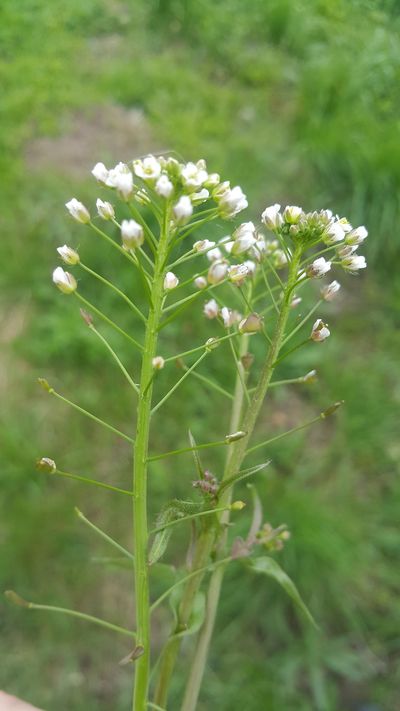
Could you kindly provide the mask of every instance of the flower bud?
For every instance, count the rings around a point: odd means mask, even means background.
[[[317,378],[317,371],[314,369],[304,375],[302,379],[302,382],[307,383],[312,383],[316,382]]]
[[[316,342],[321,342],[325,340],[330,336],[330,332],[327,326],[321,319],[317,319],[313,326],[310,338]]]
[[[227,443],[231,443],[239,440],[244,438],[247,434],[247,432],[243,431],[238,431],[231,434],[225,436],[225,439]]]
[[[91,171],[93,176],[100,182],[106,184],[106,182],[108,178],[109,172],[105,166],[102,162],[98,162]]]
[[[222,307],[220,314],[224,324],[225,328],[229,328],[236,323],[241,321],[242,315],[238,311],[229,309],[228,307]]]
[[[306,273],[308,277],[315,278],[319,278],[328,272],[331,268],[331,262],[326,260],[322,257],[314,260],[312,264],[307,268]]]
[[[205,303],[203,308],[203,312],[207,318],[212,319],[216,318],[218,316],[219,312],[219,307],[215,299],[212,299]]]
[[[163,368],[165,364],[165,360],[164,359],[162,356],[154,356],[152,360],[152,365],[155,370],[159,370]]]
[[[275,231],[281,227],[283,223],[283,219],[280,213],[280,204],[275,204],[266,208],[263,212],[261,216],[262,221],[271,231]]]
[[[213,242],[207,239],[203,239],[205,240],[200,240],[195,242],[193,245],[193,250],[199,253],[207,252],[212,249],[215,245],[215,242]]]
[[[323,238],[326,244],[333,244],[342,241],[345,237],[345,232],[342,224],[338,221],[332,222],[326,229]]]
[[[172,195],[174,188],[173,183],[169,180],[168,175],[162,174],[158,179],[155,186],[155,192],[162,197],[167,199]]]
[[[293,224],[297,224],[303,212],[302,208],[298,206],[286,206],[283,213],[283,218],[286,223]]]
[[[117,173],[114,179],[114,185],[119,193],[121,198],[128,201],[132,194],[133,190],[133,178],[132,174],[129,170],[128,172],[123,172]]]
[[[57,287],[65,294],[70,294],[74,292],[77,288],[77,284],[76,280],[73,275],[69,273],[64,271],[63,267],[57,267],[53,272],[52,278]]]
[[[171,290],[177,287],[179,283],[179,280],[177,276],[172,272],[167,272],[164,279],[164,289],[167,290]]]
[[[213,262],[217,260],[221,260],[223,255],[222,254],[221,250],[217,247],[207,250],[206,254],[207,258],[210,262]]]
[[[215,260],[211,265],[207,275],[208,282],[211,284],[217,284],[223,281],[227,277],[229,267],[227,262],[224,260]]]
[[[205,344],[205,349],[208,351],[214,350],[216,348],[220,345],[219,339],[212,337],[208,339],[207,340]]]
[[[78,222],[84,224],[90,223],[90,214],[86,207],[80,202],[75,198],[73,198],[69,201],[65,205],[72,218]]]
[[[342,259],[342,267],[346,270],[350,272],[355,272],[359,270],[359,269],[363,269],[367,267],[367,264],[364,256],[355,254]]]
[[[254,312],[248,316],[239,323],[239,333],[255,333],[262,330],[263,324],[263,320],[261,316]]]
[[[256,238],[255,227],[252,222],[247,222],[242,224],[234,231],[233,235],[233,239],[234,243],[231,251],[233,255],[238,255],[246,251],[252,247],[256,242]]]
[[[51,474],[55,473],[57,469],[56,464],[53,460],[47,457],[42,458],[36,462],[36,468],[41,471]]]
[[[177,224],[184,224],[191,216],[193,212],[193,208],[192,203],[190,199],[187,195],[182,195],[173,208],[173,213]]]
[[[210,195],[208,190],[204,187],[203,189],[197,192],[193,193],[191,193],[191,201],[193,205],[198,205],[204,202],[209,199]]]
[[[328,301],[332,301],[335,297],[335,296],[340,289],[341,287],[340,283],[335,280],[321,289],[321,294],[324,300]]]
[[[218,203],[219,210],[221,217],[228,218],[233,217],[248,206],[247,198],[240,186],[235,186],[234,188],[225,190],[222,193],[219,198],[216,198]],[[215,190],[214,195],[215,197]]]
[[[246,506],[245,502],[239,500],[234,502],[230,505],[230,510],[235,511],[239,511],[243,509]]]
[[[208,283],[204,276],[199,276],[194,279],[195,286],[199,289],[203,289],[207,287]]]
[[[346,243],[350,245],[359,245],[365,240],[368,235],[367,229],[363,226],[360,226],[347,233],[346,239]]]
[[[211,173],[213,174],[209,174],[204,184],[208,188],[212,188],[217,186],[220,182],[220,175],[217,173]]]
[[[302,298],[298,296],[294,296],[290,304],[291,308],[295,308],[301,303],[302,299]]]
[[[53,392],[53,388],[49,385],[48,381],[44,378],[38,378],[38,382],[41,387],[48,392]]]
[[[241,357],[241,362],[245,371],[247,372],[250,371],[254,361],[254,356],[253,354],[248,352],[249,353],[247,353]]]
[[[80,309],[80,313],[81,317],[87,326],[91,327],[93,324],[93,319],[90,313],[83,309]]]
[[[142,226],[133,219],[128,220],[124,219],[121,224],[121,231],[122,243],[125,250],[135,249],[139,247],[143,244],[144,240],[144,234]]]
[[[63,246],[58,248],[57,247],[57,251],[63,261],[67,264],[71,265],[75,265],[80,262],[80,258],[78,253],[74,250],[66,245]]]
[[[239,265],[234,265],[230,267],[228,272],[230,281],[238,286],[242,285],[245,279],[249,273],[247,266],[244,264],[237,264]]]
[[[98,198],[96,202],[97,211],[100,217],[105,220],[110,220],[115,217],[115,213],[114,208],[111,203],[102,200]]]
[[[257,268],[257,266],[255,262],[251,260],[247,260],[243,263],[246,267],[248,271],[248,276],[252,277],[255,273]]]
[[[333,404],[321,413],[321,418],[323,419],[335,413],[339,407],[341,407],[344,403],[343,399]]]

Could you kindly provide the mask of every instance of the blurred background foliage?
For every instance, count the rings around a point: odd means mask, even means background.
[[[49,283],[56,247],[66,241],[80,247],[86,261],[140,299],[139,288],[96,238],[67,219],[63,205],[73,194],[92,206],[99,192],[89,173],[96,160],[111,164],[153,151],[176,151],[187,159],[207,158],[210,168],[241,184],[250,199],[249,220],[271,202],[300,204],[308,209],[327,207],[369,227],[368,274],[344,280],[343,296],[325,311],[334,335],[324,347],[309,347],[281,368],[281,377],[292,377],[317,366],[320,382],[305,389],[274,389],[260,429],[272,434],[294,426],[338,398],[347,402],[335,419],[268,449],[273,465],[257,480],[268,520],[275,524],[287,522],[293,537],[279,558],[297,584],[322,629],[317,633],[304,623],[275,586],[229,571],[199,710],[268,711],[392,711],[399,706],[399,448],[395,419],[400,397],[398,373],[400,280],[395,267],[398,249],[400,146],[400,12],[396,0],[254,0],[245,4],[239,0],[68,0],[2,0],[0,11],[0,72],[2,91],[0,114],[0,219],[2,235],[0,361],[2,493],[0,532],[2,547],[1,588],[13,587],[32,600],[76,607],[121,623],[133,615],[130,572],[94,560],[111,552],[74,518],[74,505],[129,547],[129,503],[68,482],[46,478],[34,472],[33,461],[43,454],[54,457],[61,468],[128,485],[130,474],[130,448],[47,396],[35,383],[43,375],[62,393],[130,432],[134,405],[106,357],[79,320],[75,299],[64,299]],[[47,710],[86,711],[129,708],[131,670],[116,663],[128,652],[125,641],[74,621],[13,609],[1,603],[1,686]],[[203,442],[222,429],[220,397],[188,383],[159,419],[153,449],[161,452],[185,441],[188,422]],[[151,488],[153,515],[166,496],[187,495],[193,475],[190,458],[153,466]],[[170,355],[210,335],[214,325],[204,323],[199,305],[183,327],[172,326],[163,344]],[[83,292],[132,328],[120,305],[85,278]],[[157,646],[169,627],[167,610],[155,619],[154,638]],[[183,540],[176,533],[167,560],[177,564],[184,554]],[[229,385],[223,360],[216,357],[212,367],[223,384]],[[109,334],[128,365],[133,360],[124,343]],[[170,707],[175,710],[182,680],[177,678]],[[213,453],[206,462],[216,472],[222,460]],[[161,373],[162,388],[177,376]],[[246,518],[237,516],[239,533]],[[154,579],[160,590],[166,581]]]

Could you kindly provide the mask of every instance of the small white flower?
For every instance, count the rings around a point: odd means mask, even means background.
[[[175,219],[178,224],[181,224],[187,221],[191,216],[193,212],[193,207],[190,198],[186,195],[181,196],[177,203],[173,206],[173,211]]]
[[[257,236],[255,244],[250,248],[249,253],[257,262],[261,262],[265,254],[267,254],[267,244],[265,240],[262,236]],[[278,245],[278,243],[275,244]]]
[[[164,359],[162,356],[154,356],[152,360],[152,365],[155,370],[159,370],[163,368],[165,364],[165,360]]]
[[[315,278],[319,278],[328,272],[331,268],[331,261],[326,261],[323,257],[317,258],[319,259],[314,260],[312,264],[307,268],[306,272],[309,277]]]
[[[208,283],[205,277],[201,276],[199,276],[194,279],[195,286],[199,289],[203,289],[207,287]]]
[[[105,166],[102,162],[98,162],[91,171],[94,177],[100,182],[106,184],[108,177],[109,172]]]
[[[346,243],[350,245],[358,245],[362,243],[366,238],[368,236],[368,232],[365,226],[360,226],[347,233],[346,239]]]
[[[217,260],[221,260],[223,255],[222,254],[221,250],[217,247],[214,248],[209,250],[208,250],[206,255],[208,260],[211,262],[213,262]]]
[[[201,160],[196,163],[189,162],[181,168],[181,176],[182,182],[186,189],[191,192],[197,190],[203,186],[208,177],[208,174],[205,168],[205,161]]]
[[[71,265],[75,265],[80,262],[80,258],[78,252],[73,249],[69,247],[65,244],[64,246],[57,248],[57,251],[63,261],[67,264]]]
[[[294,296],[290,304],[291,308],[295,308],[301,303],[302,299],[302,298],[298,296]]]
[[[133,190],[133,176],[131,172],[124,172],[118,173],[115,177],[114,181],[115,187],[123,199],[127,200],[131,197]]]
[[[237,255],[242,253],[246,251],[252,247],[256,242],[256,238],[255,227],[253,222],[247,222],[242,224],[234,231],[233,236],[234,243],[232,247],[232,254]]]
[[[142,226],[133,219],[128,220],[124,219],[121,224],[121,232],[122,242],[124,249],[129,250],[135,249],[139,247],[143,244],[144,240],[144,234]]]
[[[207,179],[205,182],[205,186],[208,188],[213,188],[217,186],[220,182],[220,175],[217,173],[213,173],[208,175]]]
[[[210,300],[204,304],[203,311],[206,317],[210,319],[213,319],[217,317],[219,313],[219,308],[217,302],[214,300],[216,299],[212,299]]]
[[[303,212],[302,208],[298,206],[286,206],[283,213],[283,217],[284,221],[290,224],[297,224]]]
[[[227,236],[219,241],[219,244],[223,247],[227,254],[231,254],[234,243],[230,236]]]
[[[116,188],[116,182],[120,175],[126,174],[130,174],[131,172],[129,168],[125,163],[119,162],[116,166],[108,171],[108,174],[105,182],[108,187]]]
[[[247,268],[249,277],[254,276],[255,272],[256,272],[257,266],[255,262],[251,260],[246,260],[244,263],[244,264]]]
[[[66,294],[70,294],[74,292],[77,288],[77,284],[76,280],[73,275],[67,272],[61,267],[57,267],[53,272],[52,278],[54,283],[62,292]]]
[[[72,217],[78,222],[83,224],[87,224],[90,220],[90,214],[86,207],[80,202],[76,198],[72,198],[70,201],[65,204],[66,207]]]
[[[172,195],[174,188],[173,183],[169,180],[168,175],[162,174],[158,179],[155,185],[155,190],[157,194],[164,198],[168,198]]]
[[[242,320],[242,315],[238,312],[236,310],[232,310],[227,307],[222,307],[221,310],[220,315],[223,321],[225,328],[229,328]]]
[[[171,290],[177,287],[179,283],[179,280],[177,276],[172,272],[167,272],[164,279],[164,289],[167,290]]]
[[[311,339],[317,342],[322,342],[330,336],[330,332],[327,326],[321,319],[317,319],[314,324],[312,330],[311,335]]]
[[[216,284],[221,282],[227,277],[229,267],[227,262],[224,260],[215,260],[211,265],[208,272],[207,277],[209,284]]]
[[[247,197],[243,192],[240,186],[236,186],[231,189],[224,191],[218,201],[219,211],[221,216],[227,218],[233,217],[240,212],[245,209],[248,205]]]
[[[335,280],[321,289],[321,294],[324,300],[328,301],[332,301],[335,297],[335,296],[340,289],[341,287],[340,283]]]
[[[142,160],[137,160],[133,162],[133,169],[135,174],[139,177],[145,181],[149,181],[151,182],[157,179],[160,175],[161,171],[161,167],[160,163],[154,155],[149,155]]]
[[[354,255],[349,256],[342,260],[342,267],[346,270],[353,272],[360,270],[358,269],[363,269],[367,267],[367,264],[364,256],[360,255],[352,254]]]
[[[215,242],[213,242],[207,239],[203,240],[196,241],[193,245],[193,248],[195,252],[201,253],[205,252],[209,250],[215,246]]]
[[[283,223],[283,219],[280,213],[280,204],[275,204],[266,208],[263,212],[261,216],[262,221],[271,231],[275,231],[281,227]]]
[[[272,257],[274,265],[276,269],[282,268],[286,266],[288,262],[288,258],[284,251],[280,249],[277,249],[273,252]]]
[[[210,195],[208,190],[204,187],[203,189],[197,192],[191,194],[191,200],[193,205],[198,205],[204,202],[208,199]]]
[[[345,245],[337,249],[337,253],[340,258],[343,259],[349,257],[357,250],[358,246],[356,245]]]
[[[237,264],[239,265],[234,265],[230,267],[228,272],[230,281],[240,286],[248,275],[248,267],[244,264]]]
[[[96,203],[96,207],[99,215],[102,219],[107,220],[113,219],[115,217],[115,213],[114,208],[111,203],[97,199]]]
[[[342,228],[346,235],[348,233],[352,230],[352,226],[348,221],[346,217],[341,217],[343,218],[339,218],[338,221]]]
[[[345,237],[345,232],[342,225],[339,221],[336,221],[329,224],[325,231],[324,242],[327,244],[333,244],[342,241]]]

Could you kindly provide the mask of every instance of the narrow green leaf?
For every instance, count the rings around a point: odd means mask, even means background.
[[[271,462],[270,460],[263,463],[249,468],[238,472],[238,473],[224,480],[221,484],[219,488],[219,495],[221,495],[223,491],[231,487],[240,481],[249,477],[267,467]]]
[[[195,465],[198,473],[199,478],[202,479],[204,478],[204,470],[202,466],[199,454],[197,450],[197,444],[190,430],[189,429],[188,433],[190,445],[193,449],[192,453],[194,458]]]
[[[174,635],[174,638],[180,638],[197,633],[202,626],[205,616],[205,609],[206,597],[203,591],[197,591],[193,604],[190,616],[189,621],[185,628],[177,631]],[[178,614],[180,601],[182,595],[180,590],[176,589],[171,593],[170,600],[171,604],[177,624],[179,623],[179,618]]]
[[[302,611],[311,624],[318,629],[318,627],[315,621],[300,595],[297,588],[291,579],[274,559],[266,556],[253,559],[247,559],[246,563],[253,572],[263,574],[274,579],[282,587],[295,603]]]

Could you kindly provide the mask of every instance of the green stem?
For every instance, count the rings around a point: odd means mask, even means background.
[[[119,368],[124,375],[130,385],[137,395],[139,394],[139,390],[138,386],[134,382],[126,369],[115,352],[104,337],[97,330],[91,323],[89,327],[92,332],[98,337],[105,346],[110,353],[112,357],[117,364]]]
[[[151,299],[145,337],[140,383],[136,434],[134,450],[133,493],[134,554],[135,560],[135,598],[137,629],[137,644],[144,647],[144,653],[135,662],[135,678],[132,711],[145,711],[147,707],[150,659],[150,620],[148,554],[147,487],[148,450],[153,386],[153,369],[152,360],[156,353],[158,329],[161,316],[163,297],[164,266],[168,249],[170,204],[166,202],[159,242],[157,246],[154,276],[151,293]]]
[[[77,291],[75,291],[74,294],[85,306],[98,315],[101,319],[126,338],[133,343],[138,350],[143,351],[143,346],[138,342],[134,339],[102,312],[90,302],[86,299]]]
[[[122,298],[129,306],[136,315],[137,315],[145,324],[146,320],[143,314],[139,309],[126,295],[126,294],[117,287],[111,282],[87,266],[81,261],[80,266],[88,273],[93,276],[102,283],[110,288]]]
[[[84,515],[76,506],[75,508],[75,512],[80,519],[91,529],[97,533],[97,534],[111,545],[121,552],[125,556],[134,561],[134,556],[116,541],[111,537],[99,528],[88,519]]]
[[[42,610],[61,613],[62,614],[72,616],[98,625],[111,630],[131,637],[136,638],[136,633],[124,628],[108,622],[100,618],[77,611],[66,608],[29,602],[28,605],[29,609]]]
[[[279,312],[271,345],[256,389],[248,406],[240,426],[247,434],[243,439],[237,441],[229,452],[229,458],[225,470],[223,480],[227,480],[239,471],[251,437],[272,376],[284,336],[285,329],[290,311],[291,294],[296,278],[301,256],[301,251],[298,247],[294,253],[289,269],[288,280]],[[185,693],[181,711],[195,711],[207,657],[216,617],[224,574],[224,569],[222,566],[215,571],[211,577],[207,598],[205,622],[200,634]],[[232,488],[222,498],[221,503],[226,503],[232,493]],[[223,521],[230,514],[226,512],[221,517]]]
[[[74,474],[66,472],[57,469],[51,474],[56,474],[64,477],[84,483],[92,485],[126,495],[133,496],[133,492],[117,487],[100,482],[100,481],[84,477]]]
[[[133,444],[134,440],[127,435],[121,432],[108,423],[104,421],[88,411],[58,393],[51,387],[48,390],[49,393],[53,395],[58,399],[94,421],[115,434],[127,441]]]

